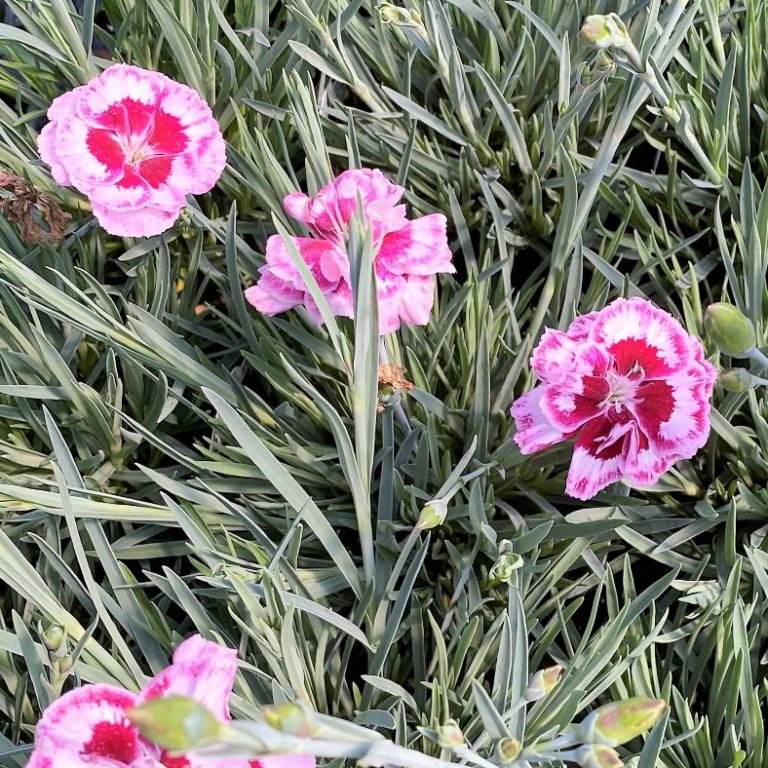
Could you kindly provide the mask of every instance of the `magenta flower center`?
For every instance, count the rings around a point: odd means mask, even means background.
[[[113,760],[119,763],[130,764],[138,755],[138,742],[136,728],[124,719],[117,722],[99,722],[94,725],[90,739],[83,747],[81,754],[86,757],[98,757]]]
[[[91,126],[88,131],[87,144],[93,156],[113,173],[123,169],[123,177],[117,186],[135,186],[137,175],[155,189],[165,182],[171,172],[171,158],[185,151],[188,141],[179,119],[154,105],[147,105],[130,98],[126,98],[111,106],[92,120],[98,127]]]

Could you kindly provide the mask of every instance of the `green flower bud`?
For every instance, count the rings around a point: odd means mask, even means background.
[[[755,328],[751,321],[738,308],[731,304],[723,302],[718,302],[707,307],[704,316],[704,325],[706,332],[710,339],[722,352],[735,357],[747,356],[751,349],[755,347],[757,341]]]
[[[666,704],[663,700],[634,697],[624,701],[611,703],[600,707],[577,726],[577,733],[583,742],[589,744],[601,744],[613,747],[624,744],[652,727],[664,711]]]
[[[433,499],[422,508],[419,519],[417,523],[417,527],[424,530],[432,529],[440,525],[445,521],[447,514],[447,502],[442,499]]]
[[[754,387],[760,380],[742,367],[723,371],[719,375],[718,382],[722,388],[727,391],[737,393],[744,392]]]
[[[523,558],[519,554],[513,553],[508,553],[499,556],[496,562],[492,567],[489,574],[491,579],[502,582],[509,583],[512,579],[514,572],[522,566],[524,562]]]
[[[497,753],[501,762],[506,763],[511,763],[515,761],[521,753],[522,747],[520,743],[517,739],[510,737],[499,740],[497,747]]]
[[[620,17],[615,12],[606,15],[600,14],[587,16],[584,21],[580,30],[580,36],[585,43],[599,49],[604,49],[612,47],[624,48],[631,42],[626,27]]]
[[[451,719],[437,729],[437,736],[438,744],[442,747],[451,749],[465,745],[465,737],[458,724],[455,720]]]
[[[417,25],[421,23],[421,16],[418,11],[409,9],[395,5],[389,2],[382,2],[378,7],[379,17],[384,24],[393,24],[409,26]]]
[[[584,768],[622,768],[624,764],[615,750],[605,745],[589,745],[578,750],[577,759],[578,764]]]
[[[562,668],[559,664],[539,671],[531,677],[526,691],[528,700],[534,701],[542,698],[552,691],[558,683],[562,672]]]
[[[285,703],[263,708],[262,714],[267,724],[279,731],[293,736],[304,737],[309,737],[314,731],[309,715],[303,707],[293,703]]]
[[[180,696],[168,696],[150,700],[127,711],[127,717],[138,729],[143,737],[163,748],[172,751],[183,751],[215,743],[221,738],[224,726],[211,712],[191,698]]]
[[[72,655],[67,653],[54,661],[53,666],[55,671],[62,677],[68,675],[72,668],[74,663]]]
[[[65,630],[61,626],[55,625],[48,628],[44,634],[43,638],[46,648],[51,651],[58,651],[66,636]]]

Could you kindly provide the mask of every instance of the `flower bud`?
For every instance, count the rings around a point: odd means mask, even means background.
[[[214,743],[221,737],[223,725],[211,712],[191,698],[180,696],[168,696],[150,700],[127,711],[127,717],[138,729],[143,737],[163,748],[173,751],[182,751]]]
[[[652,727],[657,721],[666,707],[664,700],[633,697],[624,701],[611,703],[598,708],[577,726],[577,733],[583,742],[589,744],[601,744],[614,747],[629,741]]]
[[[526,692],[528,701],[534,701],[542,698],[552,691],[558,683],[562,672],[562,666],[555,665],[539,671],[532,676],[529,682]]]
[[[65,630],[61,626],[53,625],[46,630],[43,637],[44,644],[49,651],[58,651],[66,636]]]
[[[303,738],[311,735],[314,730],[310,718],[305,709],[294,703],[289,702],[264,708],[262,714],[267,724],[276,729],[286,734]]]
[[[428,530],[436,527],[440,525],[445,521],[447,514],[447,502],[442,499],[433,499],[422,508],[419,519],[417,523],[417,527],[424,530]]]
[[[521,567],[524,562],[522,557],[518,554],[512,551],[512,544],[508,540],[504,540],[499,543],[497,560],[492,567],[489,573],[491,580],[509,583],[513,577],[514,571]]]
[[[590,745],[579,748],[576,759],[579,765],[583,768],[622,768],[624,764],[615,750],[605,745]]]
[[[458,724],[455,720],[451,719],[437,729],[437,736],[438,744],[442,747],[451,749],[465,745],[465,737]]]
[[[718,302],[707,307],[704,316],[704,325],[706,332],[710,339],[722,352],[735,357],[747,356],[751,349],[755,347],[757,339],[753,323],[734,305],[724,302]]]
[[[718,381],[721,387],[727,391],[738,393],[744,392],[754,387],[760,380],[742,367],[723,371],[719,374]]]
[[[421,24],[421,16],[418,11],[409,9],[395,5],[389,2],[383,2],[378,6],[379,16],[383,24],[393,24],[410,26]]]
[[[522,747],[520,743],[517,739],[510,737],[499,740],[497,747],[497,753],[501,762],[506,763],[512,763],[517,759],[521,752]]]
[[[627,46],[630,42],[626,27],[620,17],[615,12],[606,15],[600,14],[587,16],[584,21],[580,30],[581,39],[587,44],[599,49],[604,49],[612,47],[622,48]]]
[[[74,663],[72,655],[67,653],[54,661],[54,668],[61,677],[68,675],[72,668]]]

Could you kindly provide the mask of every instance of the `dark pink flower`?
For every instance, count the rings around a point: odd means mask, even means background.
[[[46,709],[36,728],[34,749],[28,764],[29,768],[152,768],[315,768],[315,758],[308,755],[264,755],[257,760],[201,757],[194,754],[174,757],[144,740],[126,715],[127,711],[145,701],[167,695],[189,696],[202,704],[222,720],[229,720],[228,704],[237,667],[236,652],[205,640],[199,636],[193,636],[181,644],[175,652],[172,664],[148,683],[139,695],[111,685],[85,685],[64,695]]]
[[[375,251],[375,268],[380,334],[398,330],[401,322],[421,326],[428,322],[434,300],[435,274],[455,272],[446,235],[446,218],[440,214],[431,214],[412,220],[406,218],[405,206],[399,203],[405,189],[392,183],[378,170],[346,170],[312,198],[302,193],[290,193],[284,200],[285,211],[307,226],[313,236],[291,238],[335,314],[352,318],[354,306],[346,244],[347,228],[356,210],[358,197],[362,200],[363,215],[372,232]],[[320,313],[291,257],[282,238],[276,235],[269,238],[266,249],[266,265],[261,268],[259,282],[246,291],[246,299],[260,311],[272,316],[302,304],[317,323],[321,322]]]
[[[215,185],[226,164],[225,145],[219,126],[210,109],[197,92],[159,73],[117,63],[86,84],[56,98],[48,110],[49,123],[43,128],[38,139],[39,156],[51,167],[53,178],[60,184],[73,186],[89,198],[96,218],[108,233],[124,236],[146,236],[158,234],[172,225],[186,204],[186,195],[206,193]]]
[[[547,329],[531,357],[531,366],[542,383],[516,401],[510,410],[518,428],[514,439],[524,454],[534,453],[564,440],[576,440],[566,486],[567,493],[585,501],[611,483],[621,479],[643,486],[653,485],[677,460],[692,457],[705,443],[709,434],[710,399],[716,375],[715,368],[704,359],[702,346],[670,315],[644,299],[618,299],[600,311],[576,319],[566,332]]]

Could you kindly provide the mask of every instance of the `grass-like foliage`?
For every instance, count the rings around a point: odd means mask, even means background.
[[[512,441],[508,406],[535,381],[527,361],[544,327],[559,327],[621,295],[646,297],[677,317],[692,335],[703,336],[703,307],[726,298],[752,318],[763,343],[768,245],[766,158],[768,3],[721,0],[409,0],[400,8],[369,0],[91,0],[6,0],[12,23],[0,24],[0,166],[25,178],[71,213],[66,236],[58,242],[25,243],[17,223],[0,220],[0,765],[23,766],[39,712],[72,685],[102,680],[134,689],[166,664],[170,650],[194,630],[237,648],[243,661],[232,710],[251,717],[260,705],[289,699],[378,730],[401,745],[449,758],[434,734],[452,718],[475,752],[498,763],[494,745],[507,736],[526,744],[562,731],[604,702],[639,696],[667,699],[670,707],[649,736],[618,748],[634,768],[759,768],[768,762],[764,630],[768,605],[768,415],[762,388],[735,395],[715,389],[710,442],[693,460],[681,462],[651,491],[616,485],[585,504],[564,495],[569,446],[524,458]],[[315,327],[299,310],[269,319],[246,305],[242,290],[255,280],[268,235],[300,233],[281,207],[285,193],[316,190],[343,168],[377,166],[406,188],[411,213],[444,212],[458,274],[442,277],[430,324],[385,336],[384,351],[416,387],[406,392],[379,392],[373,291],[364,268],[372,256],[363,234],[354,230],[350,249],[361,264],[357,317]],[[228,168],[214,192],[198,198],[167,234],[134,242],[105,235],[76,191],[58,187],[38,159],[35,141],[52,98],[94,76],[111,61],[133,62],[195,87],[214,109],[228,144]],[[621,15],[648,71],[641,75],[579,41],[583,16],[611,10]],[[529,676],[556,663],[565,667],[560,682],[544,699],[525,705]],[[447,518],[434,529],[415,525],[427,501],[446,498]],[[708,358],[722,368],[733,365],[709,345]]]

